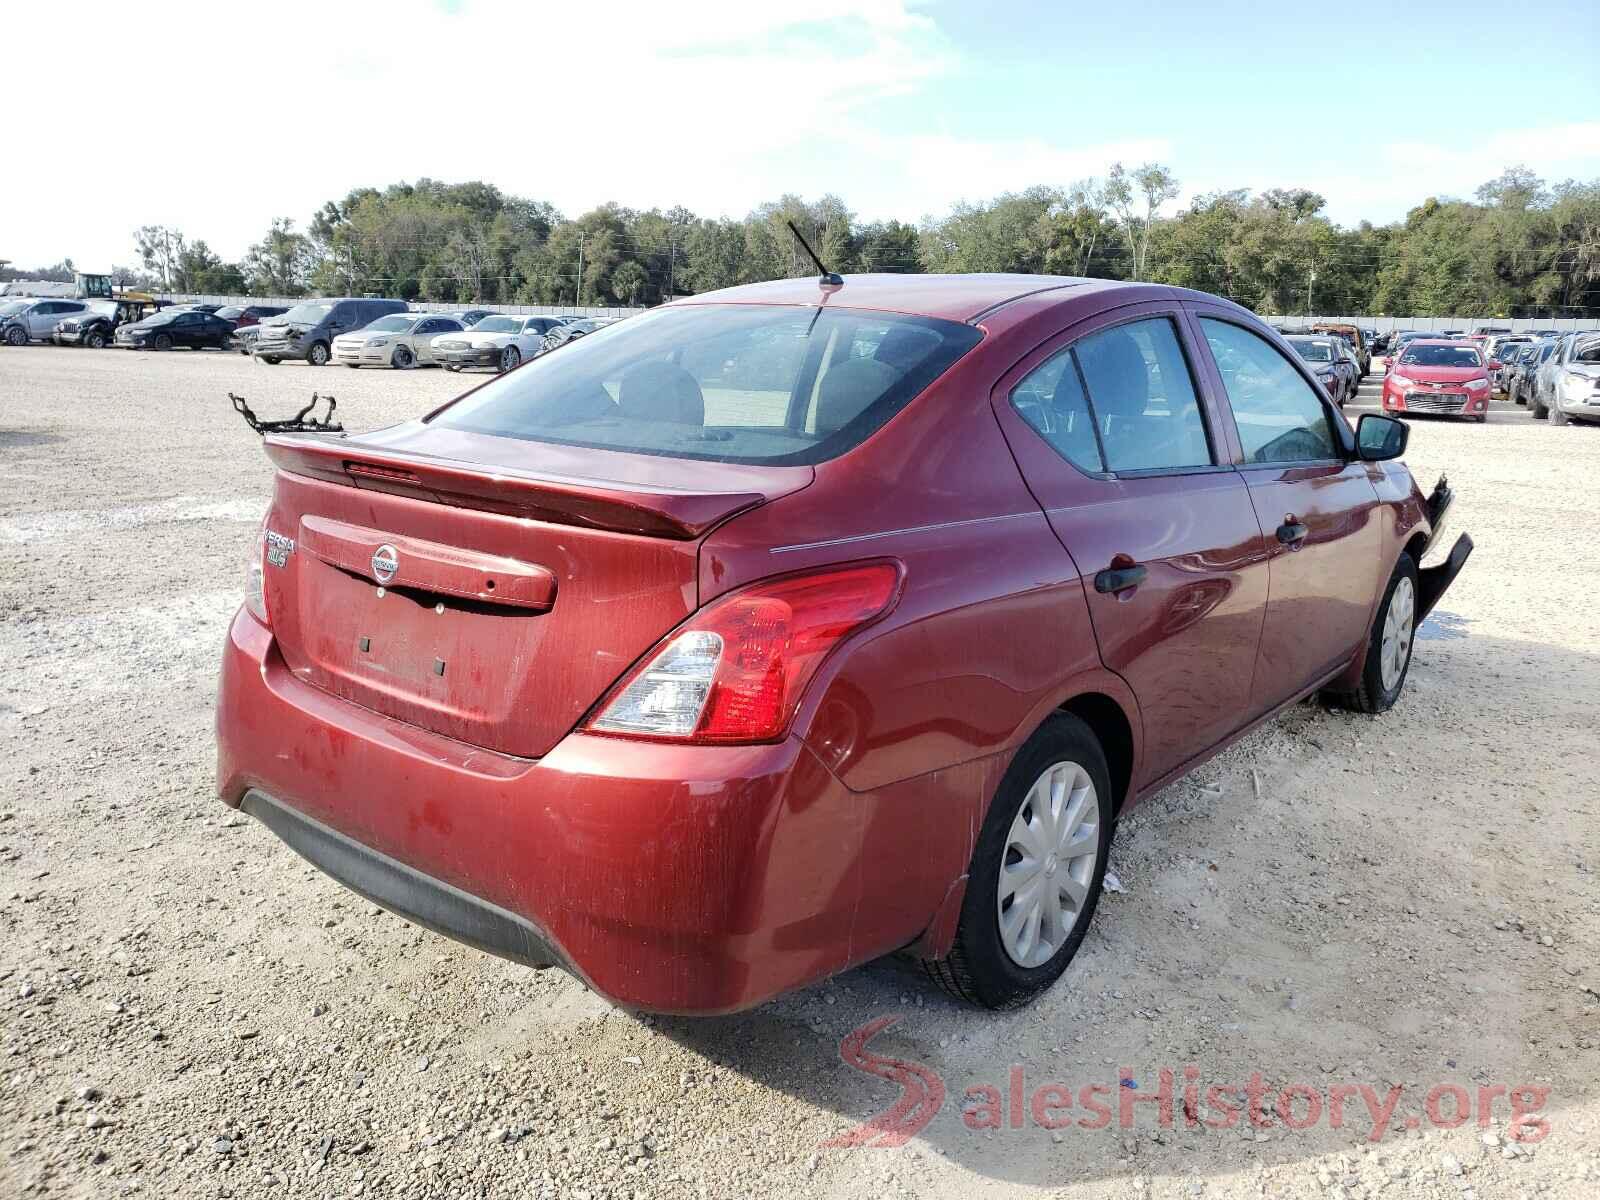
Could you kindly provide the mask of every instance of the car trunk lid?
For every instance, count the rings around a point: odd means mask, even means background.
[[[810,483],[810,467],[755,468],[561,447],[458,432],[403,427],[364,439],[274,435],[265,444],[280,471],[267,526],[280,550],[263,569],[271,624],[287,666],[304,681],[384,715],[502,753],[538,758],[556,744],[628,666],[696,608],[698,540],[722,520]]]

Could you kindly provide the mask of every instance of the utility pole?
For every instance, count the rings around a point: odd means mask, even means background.
[[[1308,282],[1307,317],[1314,315],[1313,300],[1313,287],[1316,276],[1314,268],[1308,268]]]
[[[585,234],[580,231],[580,243],[578,255],[578,275],[575,307],[581,307],[583,280],[583,259]]]
[[[669,234],[669,280],[667,292],[667,298],[669,303],[675,293],[674,285],[675,263],[675,238]]]

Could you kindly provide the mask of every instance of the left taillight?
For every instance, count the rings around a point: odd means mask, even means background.
[[[825,658],[843,639],[889,612],[900,590],[900,570],[893,563],[877,562],[761,582],[716,600],[668,637],[660,647],[620,680],[604,698],[584,728],[604,735],[697,744],[760,743],[780,740],[786,735],[806,688]]]

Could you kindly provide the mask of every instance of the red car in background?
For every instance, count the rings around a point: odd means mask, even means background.
[[[276,489],[250,562],[254,583],[226,638],[217,708],[218,790],[322,870],[409,920],[529,965],[560,965],[621,1005],[668,1012],[732,1012],[894,951],[911,953],[954,995],[994,1008],[1022,1001],[1057,979],[1087,933],[1119,816],[1256,726],[1318,690],[1364,713],[1387,710],[1402,694],[1416,629],[1468,558],[1470,538],[1425,568],[1451,496],[1444,482],[1425,498],[1402,463],[1405,424],[1370,413],[1352,431],[1305,363],[1254,314],[1218,297],[1163,286],[1049,277],[891,275],[780,281],[696,296],[597,331],[405,424],[363,435],[270,435]]]
[[[1486,423],[1491,387],[1488,365],[1477,346],[1466,340],[1416,339],[1407,343],[1397,359],[1391,363],[1383,385],[1382,406],[1385,411],[1460,416]]]

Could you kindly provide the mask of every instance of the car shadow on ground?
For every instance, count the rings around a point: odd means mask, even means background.
[[[1418,657],[1406,702],[1377,719],[1300,704],[1201,777],[1171,786],[1128,816],[1113,859],[1129,890],[1106,897],[1081,952],[1059,984],[1026,1008],[993,1014],[947,1000],[908,959],[884,959],[736,1017],[650,1019],[652,1027],[682,1047],[800,1101],[818,1117],[820,1170],[880,1171],[906,1134],[907,1170],[944,1170],[938,1159],[989,1179],[1047,1187],[1097,1177],[1242,1175],[1340,1154],[1373,1164],[1424,1152],[1434,1171],[1442,1148],[1500,1158],[1479,1133],[1505,1135],[1517,1105],[1530,1132],[1563,1137],[1563,1113],[1594,1097],[1595,1081],[1571,1063],[1595,1027],[1600,981],[1587,950],[1600,934],[1600,917],[1574,915],[1551,947],[1530,888],[1577,908],[1594,891],[1600,836],[1542,821],[1543,807],[1581,796],[1588,726],[1547,692],[1552,680],[1591,694],[1600,681],[1600,659],[1533,642],[1461,635],[1467,619],[1440,611],[1427,624],[1441,640]],[[1504,704],[1543,729],[1543,749],[1502,744],[1469,757],[1406,758],[1415,724],[1464,722]],[[1468,786],[1484,772],[1515,779],[1519,755],[1571,755],[1571,765],[1536,788]],[[1461,830],[1459,838],[1420,840],[1391,816],[1396,806]],[[1252,1077],[1261,1085],[1260,1124],[1248,1117]],[[1171,1110],[1162,1107],[1163,1070],[1171,1071]],[[1276,1106],[1289,1097],[1289,1127]]]

